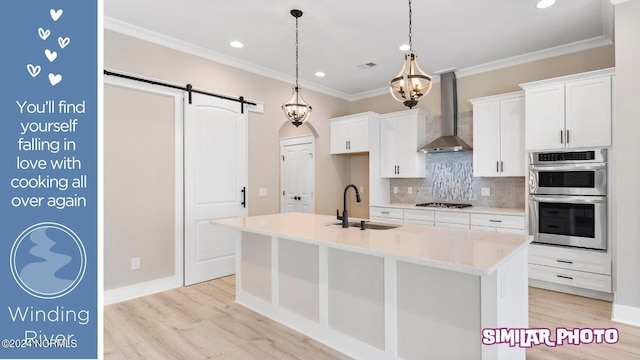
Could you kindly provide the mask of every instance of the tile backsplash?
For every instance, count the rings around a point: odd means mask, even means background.
[[[427,168],[427,176],[423,178],[401,179],[390,179],[390,199],[392,203],[418,203],[435,201],[458,202],[469,203],[475,206],[525,209],[525,190],[526,182],[525,177],[498,177],[494,178],[486,177],[473,177],[473,152],[452,153],[427,154],[426,164]],[[482,196],[482,188],[490,188],[490,196]],[[393,187],[398,187],[398,193],[394,194]],[[408,194],[408,187],[412,187],[412,193]]]

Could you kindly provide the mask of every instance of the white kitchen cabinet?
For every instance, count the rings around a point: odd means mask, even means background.
[[[377,114],[369,112],[368,113],[356,114],[338,118],[330,119],[330,154],[344,154],[368,152],[370,148],[370,121],[372,116],[376,116]]]
[[[423,146],[426,142],[426,113],[419,109],[398,112],[382,115],[380,122],[380,171],[381,177],[388,178],[417,178],[426,176],[426,154],[417,151],[419,147]]]
[[[475,213],[471,213],[470,218],[471,230],[485,231],[506,233],[525,234],[524,215],[509,215],[495,214]]]
[[[529,248],[529,278],[558,284],[610,293],[612,289],[611,268],[611,257],[609,253],[600,251],[547,245],[533,243]]]
[[[470,214],[466,212],[458,212],[440,211],[436,211],[435,214],[435,227],[442,227],[463,229],[470,230]]]
[[[511,93],[470,100],[473,105],[473,175],[477,177],[526,176],[525,152],[524,107],[524,91]]]
[[[369,218],[371,221],[375,221],[379,222],[397,224],[403,224],[403,209],[387,207],[370,207],[369,214],[370,212]]]
[[[612,108],[611,102],[613,69],[606,69],[529,83],[519,85],[525,90],[525,122],[526,150],[545,150],[569,148],[604,147],[611,145],[611,130]]]
[[[404,209],[404,224],[409,224],[427,226],[435,226],[435,216],[434,211],[430,210],[422,210]]]

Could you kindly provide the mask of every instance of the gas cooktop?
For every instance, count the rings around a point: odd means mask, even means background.
[[[448,208],[464,208],[473,206],[470,204],[458,203],[436,202],[429,202],[427,203],[422,203],[416,204],[416,206],[423,207],[429,207]]]

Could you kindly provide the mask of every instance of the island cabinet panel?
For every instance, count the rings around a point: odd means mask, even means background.
[[[279,302],[281,307],[316,322],[319,321],[319,250],[318,246],[285,239],[278,239]]]
[[[330,248],[328,252],[328,285],[329,327],[380,349],[384,350],[385,346],[384,279],[384,267],[383,258]]]
[[[528,327],[527,269],[528,245],[533,240],[530,236],[403,225],[393,229],[379,230],[326,226],[336,218],[328,215],[299,213],[285,213],[238,218],[213,220],[211,225],[229,227],[240,233],[236,245],[236,302],[340,351],[354,359],[397,360],[428,359],[472,359],[525,360],[525,348],[503,344],[482,344],[485,329],[519,329]]]
[[[481,342],[481,325],[479,313],[480,305],[480,278],[472,275],[397,261],[397,313],[398,355],[403,359],[482,359]],[[451,291],[434,291],[434,289],[448,289]],[[460,344],[475,344],[472,346],[460,346]],[[451,284],[457,284],[452,289]]]
[[[270,237],[263,235],[246,232],[242,232],[242,239],[243,245],[241,251],[241,278],[242,289],[246,292],[262,299],[271,301],[272,292],[271,279],[272,274],[271,259],[271,246]]]

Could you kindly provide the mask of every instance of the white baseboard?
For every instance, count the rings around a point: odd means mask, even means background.
[[[614,303],[612,309],[612,321],[618,322],[634,326],[640,327],[640,308],[623,305],[618,304]]]
[[[148,295],[159,292],[178,288],[183,286],[182,278],[174,276],[172,277],[164,278],[114,289],[104,291],[104,297],[103,302],[104,306]]]

